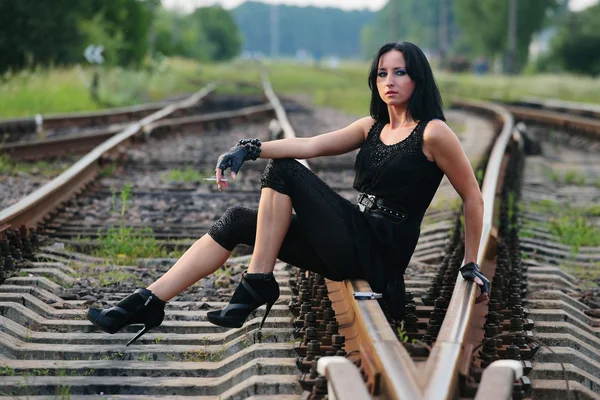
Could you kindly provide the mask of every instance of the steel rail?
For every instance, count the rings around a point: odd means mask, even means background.
[[[457,277],[451,300],[437,338],[425,365],[425,374],[427,378],[424,388],[424,399],[449,399],[455,394],[457,380],[462,354],[465,349],[465,342],[468,328],[474,308],[474,301],[476,294],[476,286],[473,282],[465,281],[459,273]],[[503,121],[503,128],[495,142],[487,164],[481,191],[484,199],[484,207],[482,233],[479,248],[477,262],[481,266],[487,263],[495,263],[497,232],[494,228],[494,216],[496,193],[499,185],[502,162],[506,149],[512,136],[514,124],[513,116],[505,108],[495,104],[482,102],[457,101],[454,105],[471,110],[491,112]]]
[[[63,127],[76,127],[89,126],[91,121],[95,121],[99,120],[105,123],[114,123],[131,121],[133,118],[139,119],[160,110],[165,107],[175,102],[161,101],[163,102],[150,103],[125,107],[111,108],[109,109],[87,112],[43,115],[39,114],[33,117],[27,117],[7,119],[0,120],[0,131],[18,130],[18,127],[27,126],[31,128],[30,132],[45,130],[50,130]]]
[[[373,378],[367,385],[371,391],[379,392],[386,399],[420,399],[422,390],[418,385],[418,372],[412,359],[397,338],[378,302],[374,301],[355,301],[353,292],[362,291],[371,291],[369,284],[363,280],[350,280],[343,282],[337,282],[326,280],[328,294],[340,325],[339,332],[345,336],[346,341],[345,352],[361,351],[363,366]],[[267,74],[263,72],[262,77],[265,93],[273,106],[278,120],[286,138],[296,136],[287,118],[286,114],[269,81]],[[339,379],[339,375],[332,375],[330,379]],[[340,393],[339,399],[349,398]],[[334,382],[334,386],[338,386],[343,383]],[[308,167],[306,161],[302,159],[303,164]],[[351,400],[358,400],[354,394]]]
[[[352,398],[356,400],[370,399],[370,395],[362,383],[362,377],[354,364],[345,357],[334,356],[321,358],[318,363],[318,372],[328,379],[328,399],[332,400],[348,398]]]
[[[10,142],[0,146],[0,152],[9,154],[13,160],[39,160],[42,150],[45,157],[54,157],[59,156],[73,152],[80,152],[89,151],[112,136],[123,130],[123,125],[116,127],[107,127],[91,134],[83,135],[64,136],[36,141],[28,142]]]
[[[354,300],[354,291],[371,291],[367,282],[362,280],[351,280],[344,282],[326,281],[330,298],[340,325],[340,333],[346,336],[347,352],[360,351],[363,369],[370,378],[367,386],[379,397],[393,399],[447,399],[455,395],[464,343],[474,304],[475,284],[464,281],[459,274],[446,317],[427,362],[417,366],[396,336],[377,301]],[[163,128],[168,129],[166,121],[157,121],[179,108],[193,104],[215,89],[213,85],[204,89],[185,100],[169,106],[131,125],[120,133],[110,138],[52,181],[7,209],[0,211],[0,224],[20,225],[37,223],[52,208],[68,198],[95,177],[99,170],[98,162],[104,154],[116,149],[137,134],[150,134]],[[482,264],[495,257],[495,239],[493,225],[494,202],[499,180],[498,176],[504,153],[512,132],[513,116],[497,105],[465,102],[455,102],[462,107],[487,111],[493,113],[503,120],[505,126],[496,141],[488,163],[482,189],[485,201],[483,230],[478,261]],[[284,137],[296,137],[282,106],[273,90],[267,76],[263,73],[264,91],[284,132]],[[203,118],[199,116],[178,118],[182,125]],[[52,206],[43,205],[48,199],[52,200]],[[340,374],[333,374],[331,379],[339,379]]]
[[[527,108],[529,107],[511,106],[506,106],[507,110],[515,116],[515,118],[526,121],[533,121],[537,123],[543,123],[559,127],[568,130],[572,130],[580,132],[596,138],[600,137],[600,120],[596,118],[592,118],[561,113],[555,111]]]
[[[137,134],[141,132],[143,128],[181,108],[188,107],[198,102],[215,89],[215,85],[209,85],[188,98],[170,105],[130,125],[126,129],[110,138],[83,157],[60,175],[8,208],[0,211],[0,225],[7,224],[16,227],[23,225],[32,226],[41,220],[48,212],[62,202],[70,198],[73,194],[82,189],[85,184],[95,177],[99,170],[98,162],[104,154],[114,150]]]
[[[402,346],[398,342],[382,311],[377,302],[370,302],[371,309],[368,304],[362,304],[367,310],[354,309],[360,305],[356,302],[352,303],[354,290],[351,285],[369,285],[364,281],[358,281],[336,282],[326,279],[328,295],[340,326],[340,333],[345,336],[345,348],[347,353],[361,348],[360,335],[364,336],[370,334],[383,339],[374,344],[374,340],[364,344],[366,346],[371,345],[378,346],[376,350],[371,347],[365,350],[374,355],[378,368],[385,369],[388,363],[382,366],[378,355],[384,353],[391,354],[381,349],[386,346]],[[267,74],[263,71],[261,75],[265,93],[270,103],[274,108],[276,117],[284,133],[284,138],[295,138],[296,134],[288,119],[285,111],[279,99],[273,90]],[[338,400],[350,399],[355,400],[365,400],[369,398],[364,392],[350,392],[339,389],[345,385],[346,379],[340,373],[329,373],[327,378],[331,380],[331,387],[336,389],[336,396]],[[311,169],[306,160],[299,160],[306,168]],[[389,384],[389,379],[384,381]],[[395,360],[385,360],[391,362]]]
[[[152,123],[143,128],[146,135],[151,135],[154,131],[158,131],[162,128],[166,128],[180,132],[192,128],[196,130],[200,124],[224,121],[235,122],[248,119],[250,117],[255,117],[258,115],[273,115],[274,109],[271,104],[262,104],[250,106],[239,109],[226,111],[220,111],[208,114],[184,117],[164,119]]]
[[[379,304],[374,301],[355,300],[353,294],[357,291],[372,291],[367,282],[362,280],[353,280],[342,283],[327,281],[329,296],[340,325],[340,333],[346,336],[346,352],[360,351],[363,370],[368,377],[367,386],[375,395],[388,399],[429,399],[433,400],[449,399],[455,396],[467,331],[473,310],[476,287],[472,282],[468,282],[458,275],[450,304],[437,339],[426,362],[417,366],[391,328]],[[512,116],[504,108],[488,103],[460,102],[460,106],[493,114],[504,122],[503,129],[497,138],[488,163],[482,189],[485,204],[484,209],[484,220],[478,262],[483,263],[495,257],[495,233],[493,227],[494,206],[500,168],[506,147],[510,139],[514,123]]]
[[[49,114],[7,119],[0,119],[0,133],[17,133],[52,132],[58,129],[66,129],[91,127],[101,125],[105,126],[104,130],[108,129],[107,125],[128,124],[141,119],[169,105],[183,100],[188,97],[179,96],[179,99],[166,100],[155,102],[129,106],[111,108],[94,111]],[[259,85],[247,82],[212,82],[217,87],[232,85],[241,88],[263,89]]]
[[[10,143],[0,146],[0,151],[10,154],[11,158],[21,160],[40,159],[40,153],[44,152],[42,157],[54,157],[77,152],[89,151],[125,128],[129,124],[120,124],[116,126],[103,127],[90,134],[65,136],[39,141]],[[145,132],[168,126],[176,128],[180,131],[190,127],[197,128],[199,124],[211,121],[218,121],[228,119],[232,121],[254,115],[268,113],[272,113],[273,109],[271,105],[262,104],[262,105],[251,106],[235,110],[183,117],[166,118],[151,123],[143,128]]]
[[[568,114],[574,114],[594,118],[600,118],[600,105],[591,103],[587,103],[552,99],[530,98],[526,98],[522,100],[510,103],[510,105],[531,108],[540,108],[548,110],[554,110],[558,112],[564,112]]]
[[[271,84],[266,72],[262,71],[261,75],[261,79],[263,84],[265,94],[267,98],[273,107],[275,111],[276,117],[279,122],[281,129],[282,129],[284,138],[295,138],[296,136],[294,131],[288,119],[285,111],[278,97],[274,92]],[[310,169],[306,160],[297,160],[301,163],[306,167]]]

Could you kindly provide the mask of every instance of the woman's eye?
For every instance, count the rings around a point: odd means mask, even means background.
[[[397,70],[396,73],[398,76],[402,76],[406,75],[407,72],[404,70]]]
[[[387,75],[386,72],[379,72],[378,75],[378,77],[385,77]]]

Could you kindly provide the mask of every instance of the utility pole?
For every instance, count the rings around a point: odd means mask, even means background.
[[[173,29],[171,39],[171,45],[175,48],[179,42],[179,38],[180,34],[179,32],[180,26],[179,28],[180,22],[180,14],[181,10],[177,7],[174,7],[173,14]]]
[[[391,6],[390,13],[390,41],[394,42],[398,41],[396,25],[397,23],[397,0],[390,0],[390,8]]]
[[[151,17],[150,35],[149,42],[149,53],[151,58],[155,57],[154,56],[156,40],[156,29],[155,24],[156,14],[156,10],[161,4],[160,0],[153,0],[149,2]]]
[[[440,9],[439,37],[439,47],[440,65],[440,69],[444,70],[446,67],[446,59],[448,48],[448,0],[441,0]]]
[[[516,48],[517,26],[517,16],[518,0],[510,0],[509,5],[508,32],[508,44],[506,66],[506,72],[509,74],[515,74]]]
[[[274,58],[278,55],[279,43],[279,12],[277,3],[270,6],[270,22],[271,30],[270,28],[271,44],[271,57]]]

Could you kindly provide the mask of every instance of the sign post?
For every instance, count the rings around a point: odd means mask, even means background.
[[[104,62],[104,57],[102,56],[102,52],[105,48],[101,45],[95,45],[91,44],[86,48],[84,52],[84,56],[88,62],[97,66],[101,64]],[[90,87],[91,95],[93,100],[99,103],[100,101],[98,93],[99,81],[99,71],[98,67],[95,67],[92,82]]]

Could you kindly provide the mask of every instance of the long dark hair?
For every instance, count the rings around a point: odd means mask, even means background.
[[[397,50],[403,53],[406,64],[406,69],[408,74],[415,83],[415,89],[409,101],[407,110],[413,119],[419,121],[424,120],[439,119],[445,121],[445,117],[443,112],[442,99],[434,78],[429,62],[420,48],[412,43],[408,42],[399,42],[397,43],[387,43],[380,48],[373,58],[368,79],[369,87],[371,91],[370,114],[375,120],[387,123],[390,121],[387,104],[381,98],[378,92],[377,85],[377,77],[379,62],[382,55],[392,50]]]

